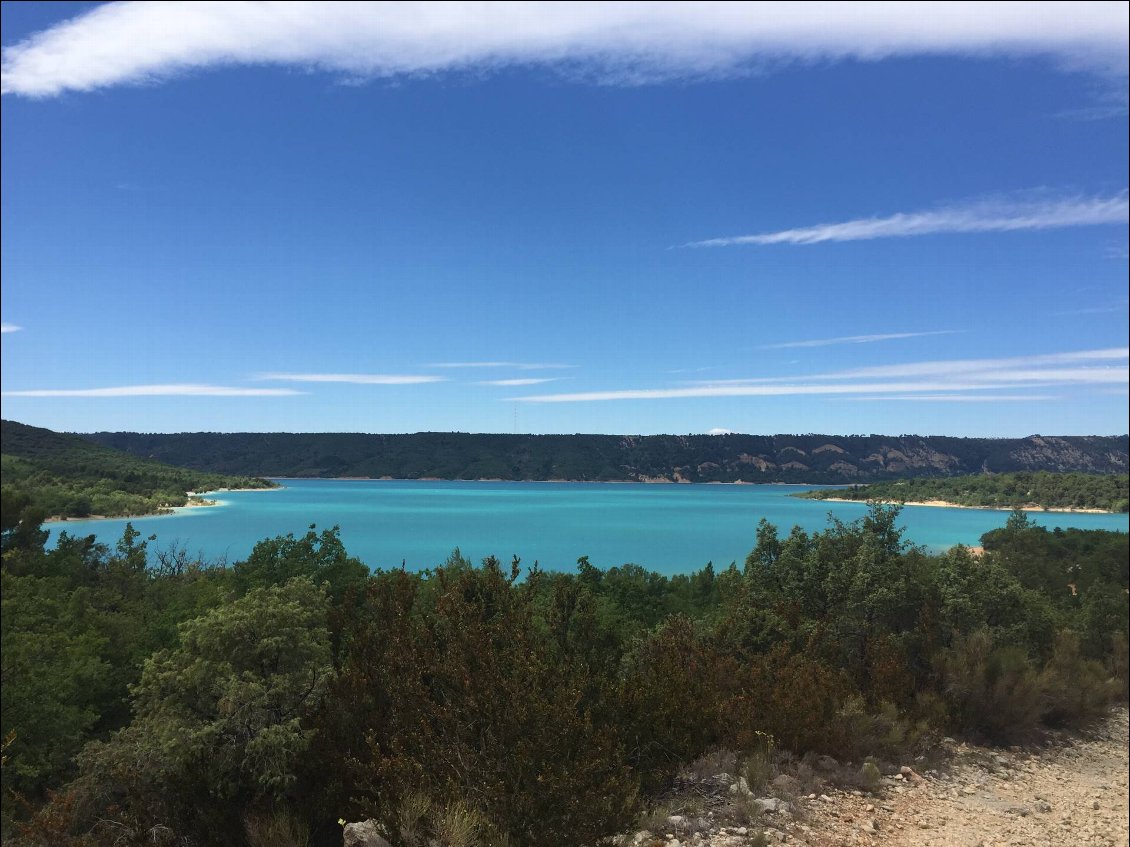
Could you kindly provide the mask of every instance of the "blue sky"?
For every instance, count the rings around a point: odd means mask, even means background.
[[[837,5],[820,20],[802,7],[726,5],[485,6],[469,19],[450,7],[275,4],[140,4],[4,3],[2,128],[3,417],[56,429],[170,431],[805,432],[981,435],[1120,434],[1127,432],[1127,4]]]

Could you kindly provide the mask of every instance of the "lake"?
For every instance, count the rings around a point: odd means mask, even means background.
[[[303,534],[313,522],[320,529],[338,525],[347,550],[373,568],[426,568],[442,562],[456,546],[472,561],[494,554],[507,562],[516,554],[528,565],[538,560],[543,569],[572,570],[578,557],[586,554],[594,565],[604,568],[631,562],[667,574],[691,572],[711,560],[718,568],[742,561],[755,544],[755,528],[762,517],[777,525],[784,535],[794,524],[810,531],[825,528],[828,513],[848,522],[865,515],[866,504],[821,502],[788,496],[817,486],[788,485],[667,485],[614,483],[481,482],[342,480],[279,480],[285,487],[278,490],[226,492],[211,495],[221,506],[178,509],[174,515],[130,519],[143,536],[157,535],[156,547],[182,546],[192,553],[233,562],[246,557],[258,540],[286,533]],[[907,506],[899,516],[906,540],[938,551],[959,543],[975,546],[983,533],[1006,524],[1008,512]],[[1128,515],[1034,512],[1029,515],[1040,525],[1128,531]],[[126,519],[51,523],[51,531],[96,537],[109,545],[121,538]]]

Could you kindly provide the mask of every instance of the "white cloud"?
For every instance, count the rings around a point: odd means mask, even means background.
[[[1130,201],[1127,190],[1111,197],[1075,198],[1017,201],[984,200],[927,211],[853,220],[751,235],[710,239],[688,243],[688,247],[719,247],[741,245],[769,245],[780,244],[807,245],[826,242],[843,242],[940,234],[1025,231],[1100,225],[1126,224],[1130,219]]]
[[[788,60],[877,60],[894,55],[1047,56],[1069,70],[1087,70],[1109,75],[1125,75],[1129,16],[1126,3],[1086,2],[1027,4],[1004,2],[878,2],[832,3],[770,2],[489,2],[482,3],[226,2],[117,2],[105,4],[3,50],[3,91],[36,97],[130,83],[153,82],[198,69],[236,64],[275,64],[327,70],[351,79],[536,65],[556,66],[571,74],[622,84],[730,75]]]
[[[482,385],[517,387],[546,383],[558,380],[555,378],[515,378],[511,379],[487,380],[476,383]]]
[[[433,383],[447,381],[444,377],[429,375],[348,374],[275,373],[260,374],[257,378],[263,380],[321,383],[339,383],[373,385],[400,385]]]
[[[707,434],[712,436],[721,435],[737,434],[736,431],[724,428],[715,427],[707,431]]]
[[[955,383],[936,381],[926,382],[840,384],[803,384],[718,385],[657,389],[633,389],[554,394],[513,398],[518,401],[548,403],[601,401],[606,400],[697,398],[715,397],[831,395],[894,392],[902,393],[909,392],[963,391],[980,390],[989,387],[979,383]]]
[[[893,340],[937,335],[956,334],[964,330],[940,330],[942,331],[909,332],[851,336],[789,342],[767,345],[763,345],[758,349],[779,349],[819,347],[842,344],[853,344],[870,343]]]
[[[963,395],[959,394],[928,394],[924,395],[884,395],[865,397],[853,397],[848,399],[868,402],[881,401],[947,402],[1030,402],[1054,400],[1059,398],[1053,395],[1044,395],[996,394],[992,395],[982,394]]]
[[[1044,354],[986,359],[939,360],[857,368],[807,376],[811,380],[842,380],[876,378],[907,378],[941,376],[960,374],[965,378],[970,374],[987,374],[997,371],[1017,371],[1035,366],[1063,366],[1084,363],[1112,362],[1130,360],[1130,348],[1119,347],[1051,354]],[[795,381],[796,377],[756,377],[754,378],[702,381],[700,385],[723,385],[782,382]]]
[[[129,397],[160,396],[262,397],[292,396],[305,393],[291,389],[227,387],[197,384],[156,384],[83,389],[47,389],[4,391],[1,395],[11,397]]]
[[[768,377],[737,380],[716,380],[675,388],[627,389],[538,395],[513,398],[522,402],[555,403],[645,399],[799,396],[864,396],[870,399],[882,397],[895,399],[931,395],[936,400],[975,396],[993,398],[985,392],[1041,387],[1098,386],[1125,385],[1130,379],[1130,368],[1125,363],[1130,355],[1128,348],[1110,348],[1097,350],[992,359],[935,361],[863,368],[797,377]]]
[[[441,368],[507,368],[526,371],[531,370],[564,369],[572,368],[577,366],[567,364],[547,363],[521,363],[502,361],[478,361],[476,362],[446,362],[429,364],[428,367]]]
[[[13,333],[19,331],[23,329],[23,327],[17,325],[6,323],[2,323],[0,326],[0,333],[4,334]]]

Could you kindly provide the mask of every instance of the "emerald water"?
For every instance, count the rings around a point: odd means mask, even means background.
[[[131,519],[144,536],[156,535],[158,550],[175,544],[206,557],[233,562],[245,557],[259,539],[289,533],[302,534],[312,523],[323,529],[338,524],[347,550],[373,568],[426,568],[442,562],[456,546],[473,561],[492,554],[507,561],[516,554],[528,565],[537,560],[544,569],[571,570],[582,554],[601,568],[632,562],[667,574],[691,572],[709,561],[720,567],[742,560],[754,545],[757,522],[764,517],[786,533],[794,524],[810,531],[824,528],[829,512],[847,522],[865,515],[866,505],[805,500],[788,496],[812,486],[778,485],[663,485],[606,483],[284,480],[280,490],[227,492],[212,495],[222,506],[180,509],[173,515]],[[983,533],[1005,525],[1007,512],[907,506],[899,516],[905,539],[936,551],[960,543],[975,546]],[[1040,525],[1128,531],[1128,515],[1033,512],[1030,516]],[[122,536],[126,519],[52,523],[52,530],[94,536],[110,545]]]

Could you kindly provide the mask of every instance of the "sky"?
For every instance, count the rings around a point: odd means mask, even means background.
[[[578,4],[36,3],[3,3],[0,192],[3,417],[58,430],[631,433],[904,433],[993,437],[1128,432],[1128,3],[630,3]]]

